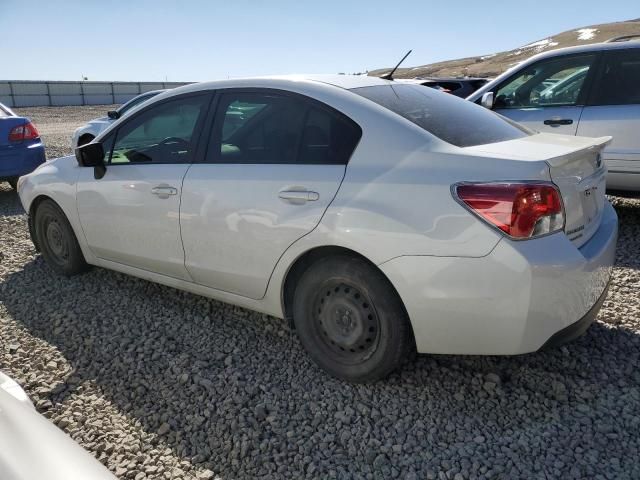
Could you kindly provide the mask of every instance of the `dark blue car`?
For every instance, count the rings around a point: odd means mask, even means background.
[[[0,103],[0,182],[7,181],[15,190],[18,178],[33,171],[37,166],[45,162],[45,148],[36,128],[28,118],[18,116],[8,108]]]

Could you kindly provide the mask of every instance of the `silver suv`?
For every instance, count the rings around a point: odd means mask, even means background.
[[[638,35],[614,38],[604,43],[559,49],[537,55],[517,65],[470,95],[467,99],[491,109],[534,130],[593,137],[610,136],[614,139],[602,154],[608,168],[607,189],[640,192],[640,44]]]

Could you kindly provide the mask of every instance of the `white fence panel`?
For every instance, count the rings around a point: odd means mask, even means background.
[[[10,107],[43,106],[91,105],[108,104],[121,104],[146,91],[169,88],[173,88],[187,84],[176,82],[109,82],[71,81],[10,81],[0,80],[0,103]]]

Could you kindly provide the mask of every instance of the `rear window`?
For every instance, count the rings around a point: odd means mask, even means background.
[[[0,106],[0,118],[8,117],[10,116],[8,112],[6,111],[5,110],[1,104]]]
[[[459,147],[464,147],[487,144],[516,139],[531,135],[533,132],[485,108],[468,101],[418,85],[386,85],[357,88],[350,90],[396,113],[444,141]]]

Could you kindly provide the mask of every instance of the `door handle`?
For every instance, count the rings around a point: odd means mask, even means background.
[[[319,198],[319,193],[312,191],[300,189],[296,190],[283,190],[279,192],[279,198],[289,203],[296,204],[303,204],[310,201],[317,201]]]
[[[151,189],[151,193],[163,199],[169,198],[171,196],[177,195],[178,191],[177,188],[164,184],[156,186]]]
[[[547,119],[542,122],[546,125],[552,126],[569,125],[573,124],[573,120],[571,119],[551,118],[553,119]]]

